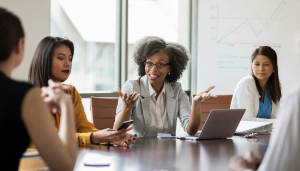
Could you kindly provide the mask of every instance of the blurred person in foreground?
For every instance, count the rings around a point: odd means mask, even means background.
[[[56,170],[69,171],[73,170],[76,161],[77,153],[77,148],[75,139],[74,114],[73,106],[70,97],[63,92],[64,87],[47,79],[48,87],[43,87],[43,93],[41,98],[40,88],[36,88],[29,84],[11,79],[11,75],[14,69],[18,67],[22,61],[24,56],[24,41],[25,35],[20,21],[18,17],[9,11],[0,7],[0,95],[0,128],[2,131],[1,135],[3,138],[0,142],[2,148],[0,158],[0,166],[6,170],[12,170],[17,171],[19,166],[20,159],[31,141],[35,143],[39,151],[41,156],[51,170]],[[61,110],[60,127],[58,135],[50,117],[50,108]]]
[[[253,170],[264,171],[300,171],[300,164],[299,160],[300,156],[300,145],[299,147],[300,139],[300,88],[290,94],[284,101],[282,107],[279,111],[277,123],[277,127],[274,133],[272,133],[268,147],[263,160],[259,157],[255,157],[252,153],[246,157],[237,156],[232,158],[230,162],[229,167],[230,171],[249,171]]]

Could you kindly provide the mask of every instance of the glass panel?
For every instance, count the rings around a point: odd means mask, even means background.
[[[118,84],[118,76],[117,63],[117,59],[114,54],[116,26],[116,0],[52,0],[51,3],[51,36],[67,37],[69,39],[74,43],[75,48],[72,71],[68,79],[64,83],[75,85],[79,92],[106,91],[116,91]]]
[[[185,0],[129,0],[128,5],[128,79],[138,79],[137,71],[137,67],[131,57],[132,49],[133,44],[138,40],[146,36],[159,36],[167,41],[180,43],[189,49],[189,9],[189,1]],[[189,90],[189,68],[187,68],[183,74],[182,78],[178,81],[182,84],[184,90]]]
[[[89,122],[93,123],[92,115],[90,109],[90,105],[91,101],[90,98],[82,98],[82,103],[84,107],[84,110],[86,114],[86,116]]]

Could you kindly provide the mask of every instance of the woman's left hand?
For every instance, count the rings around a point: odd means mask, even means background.
[[[119,146],[130,146],[131,144],[135,144],[134,143],[137,139],[137,134],[131,134],[127,133],[125,138],[116,140],[111,142],[111,144],[113,144]],[[131,130],[132,129],[134,128],[132,127],[130,127],[126,129],[126,132]]]
[[[193,98],[193,102],[199,102],[204,101],[204,100],[209,98],[212,97],[216,98],[218,96],[210,93],[208,92],[214,88],[216,87],[212,86],[210,87],[206,90],[198,94]]]

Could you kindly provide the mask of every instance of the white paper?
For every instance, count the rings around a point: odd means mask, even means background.
[[[254,130],[252,131],[256,132],[254,131],[265,130],[271,130],[272,128],[272,122],[264,122],[248,121],[241,121],[238,126],[235,132],[238,133],[250,131]]]
[[[157,133],[157,138],[175,138],[175,136],[170,135],[172,134],[161,133]]]

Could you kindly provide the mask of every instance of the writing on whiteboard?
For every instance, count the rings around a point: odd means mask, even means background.
[[[229,55],[218,55],[217,66],[218,64],[218,69],[223,70],[249,70],[251,69],[250,64],[251,57],[249,56],[230,55]],[[248,63],[250,65],[244,65]]]

